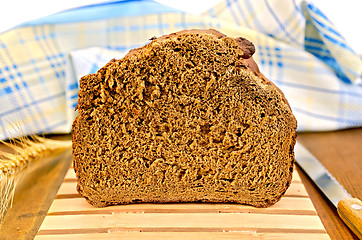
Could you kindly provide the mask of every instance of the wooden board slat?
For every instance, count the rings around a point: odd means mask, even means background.
[[[121,232],[99,233],[77,234],[77,240],[96,240],[103,239],[114,240],[123,239],[142,240],[146,239],[151,240],[158,240],[163,239],[174,240],[197,239],[218,240],[222,239],[235,240],[243,239],[254,240],[299,240],[303,239],[314,240],[325,240],[330,239],[328,235],[324,233],[306,233],[302,234],[298,233],[264,233],[250,232],[244,231],[246,232],[213,232],[212,234],[203,232],[168,232],[162,233],[162,237],[160,237],[160,233],[156,232]],[[70,235],[39,235],[34,239],[39,240],[66,240],[70,239]]]
[[[283,198],[277,203],[267,208],[257,208],[245,205],[233,204],[189,203],[165,204],[135,204],[125,205],[120,208],[119,206],[111,206],[104,208],[97,208],[87,203],[84,198],[55,199],[47,214],[52,215],[59,215],[61,214],[66,215],[75,214],[108,213],[122,212],[135,213],[186,213],[184,212],[193,213],[197,212],[208,213],[212,213],[243,212],[272,213],[282,212],[286,214],[298,214],[295,212],[299,210],[299,214],[308,215],[316,215],[315,209],[310,199],[306,198]]]
[[[126,213],[102,214],[72,215],[51,215],[46,217],[42,225],[43,229],[59,229],[63,230],[67,229],[108,228],[140,229],[161,228],[165,229],[169,228],[182,229],[190,228],[211,229],[215,228],[230,229],[261,229],[277,228],[284,229],[300,229],[302,225],[304,230],[317,230],[324,227],[317,217],[308,215],[287,215],[265,214],[231,213],[170,213],[166,214],[162,213]]]
[[[297,172],[294,170],[292,183],[287,192],[277,204],[267,208],[258,208],[237,204],[188,203],[170,204],[134,204],[108,207],[104,208],[96,208],[89,204],[76,192],[76,177],[72,167],[66,174],[64,181],[58,191],[57,196],[50,207],[49,211],[40,228],[36,239],[121,239],[125,238],[138,239],[243,239],[330,239],[324,228]]]

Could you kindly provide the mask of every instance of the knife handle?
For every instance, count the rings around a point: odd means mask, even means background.
[[[362,239],[362,201],[356,198],[351,198],[347,199],[344,199],[338,202],[337,210],[339,215],[341,218],[345,223],[356,235],[359,239]]]

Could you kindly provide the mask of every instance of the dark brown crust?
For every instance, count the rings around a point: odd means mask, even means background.
[[[219,39],[221,39],[227,37],[227,36],[213,29],[203,30],[195,29],[191,29],[193,30],[184,30],[166,35],[157,38],[155,36],[151,38],[152,42],[144,46],[139,48],[133,49],[125,56],[129,57],[133,55],[138,54],[142,51],[146,49],[153,41],[160,42],[158,41],[163,41],[169,39],[174,39],[184,34],[210,34],[214,35]],[[242,60],[250,69],[253,72],[257,75],[260,73],[258,66],[252,58],[252,56],[255,52],[255,46],[248,40],[242,37],[237,37],[239,38],[233,38],[242,50],[243,51]]]
[[[294,133],[291,133],[290,152],[291,161],[289,162],[289,173],[285,173],[285,179],[286,183],[277,195],[273,199],[269,199],[265,202],[255,202],[251,200],[243,200],[241,203],[252,205],[258,207],[265,207],[273,204],[278,201],[285,192],[291,183],[294,160],[294,155],[293,148],[295,144],[296,136],[295,132],[297,124],[295,119],[292,115],[291,109],[282,91],[266,78],[260,71],[252,56],[255,50],[253,44],[244,38],[230,38],[215,30],[186,30],[156,38],[152,38],[152,42],[143,47],[132,50],[121,60],[112,60],[96,74],[90,75],[82,78],[80,83],[79,114],[73,124],[73,143],[74,165],[78,180],[77,190],[92,204],[99,207],[107,206],[113,203],[101,201],[102,196],[98,196],[97,194],[90,192],[89,188],[86,190],[82,187],[87,185],[82,181],[80,172],[83,171],[80,166],[81,162],[79,154],[87,154],[80,150],[85,139],[82,136],[81,132],[86,121],[83,116],[85,111],[84,107],[88,89],[89,89],[88,82],[95,81],[104,81],[107,75],[108,70],[120,64],[128,61],[141,55],[147,55],[152,49],[154,44],[170,40],[174,40],[181,36],[190,35],[198,35],[207,34],[215,36],[219,39],[228,40],[232,39],[240,48],[239,58],[238,64],[244,68],[248,72],[253,75],[258,85],[271,91],[277,91],[286,108],[291,120],[288,124],[290,129],[294,129]],[[201,199],[194,196],[187,195],[179,198],[175,198],[171,196],[157,199],[153,198],[144,198],[142,202],[155,202],[159,203],[168,202],[187,202],[202,201],[209,202],[209,200]],[[127,204],[132,202],[132,200],[117,200],[117,204]],[[212,202],[225,202],[225,199],[213,199]],[[231,199],[226,202],[238,202],[240,201]]]

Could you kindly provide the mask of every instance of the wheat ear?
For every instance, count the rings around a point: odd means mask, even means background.
[[[15,191],[15,188],[23,172],[32,164],[40,160],[58,150],[70,148],[71,146],[71,141],[61,141],[48,139],[37,136],[30,137],[23,137],[16,139],[14,139],[9,142],[0,141],[3,144],[13,149],[15,153],[12,154],[0,151],[0,224],[9,207],[11,207]]]

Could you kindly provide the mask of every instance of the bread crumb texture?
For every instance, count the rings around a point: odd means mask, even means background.
[[[121,60],[112,60],[97,72],[83,77],[80,81],[78,108],[79,114],[73,124],[73,145],[74,167],[78,181],[77,190],[91,204],[98,207],[139,202],[153,202],[157,203],[174,202],[232,202],[261,207],[269,206],[278,201],[290,185],[292,176],[297,123],[286,100],[280,90],[260,73],[250,54],[254,52],[252,44],[243,38],[233,39],[213,30],[205,31],[192,30],[172,34],[155,39],[142,48],[133,50]]]

